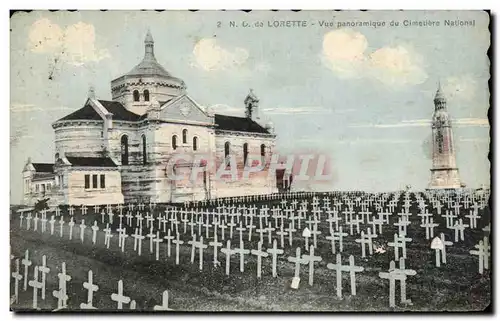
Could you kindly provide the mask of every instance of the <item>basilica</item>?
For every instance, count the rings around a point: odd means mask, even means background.
[[[259,157],[264,164],[268,163],[275,147],[276,136],[272,124],[262,125],[257,120],[259,100],[251,90],[241,104],[245,109],[245,117],[237,117],[213,113],[200,105],[188,94],[185,82],[169,73],[155,58],[153,35],[148,31],[145,40],[145,51],[143,60],[127,73],[111,81],[111,100],[98,99],[91,88],[83,107],[56,121],[52,125],[55,135],[54,163],[35,163],[28,159],[23,171],[24,203],[30,205],[42,198],[49,199],[50,203],[77,205],[117,204],[127,202],[142,202],[173,203],[222,197],[273,193],[279,191],[276,176],[270,175],[268,166],[245,180],[227,180],[215,179],[215,170],[207,167],[193,180],[172,179],[172,173],[166,169],[170,159],[180,154],[189,155],[205,154],[211,157],[217,165],[232,166],[243,168],[250,156]],[[174,171],[178,173],[191,168],[192,162],[175,162]],[[236,160],[236,164],[227,162],[229,155]],[[202,167],[207,163],[200,162]]]

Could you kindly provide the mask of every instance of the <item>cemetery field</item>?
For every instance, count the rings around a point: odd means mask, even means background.
[[[123,246],[119,246],[118,217],[110,218],[90,209],[85,215],[77,209],[71,217],[64,208],[60,215],[66,224],[53,223],[54,229],[52,234],[48,223],[43,233],[39,221],[35,231],[32,221],[28,230],[26,218],[22,223],[18,214],[11,214],[11,255],[22,260],[28,248],[32,266],[41,264],[43,254],[51,271],[47,275],[45,300],[38,299],[38,309],[53,310],[57,308],[57,300],[52,294],[58,287],[62,261],[66,263],[66,273],[72,277],[67,284],[68,299],[66,309],[79,310],[81,303],[88,302],[87,291],[82,286],[88,279],[88,271],[93,270],[93,282],[100,287],[94,294],[93,303],[101,311],[116,310],[118,303],[111,298],[117,291],[118,280],[123,280],[123,293],[135,301],[135,310],[153,310],[154,306],[162,305],[162,292],[169,290],[169,308],[179,311],[437,311],[447,310],[460,311],[483,311],[490,303],[491,284],[489,268],[478,274],[478,258],[468,253],[485,235],[481,228],[487,225],[489,214],[479,220],[477,229],[467,229],[464,239],[446,248],[446,262],[436,266],[435,251],[430,248],[432,237],[427,238],[419,216],[410,214],[405,237],[413,239],[407,243],[405,267],[414,271],[414,275],[408,274],[406,281],[406,302],[401,302],[399,280],[395,285],[395,307],[389,307],[389,280],[380,277],[379,273],[388,271],[390,262],[395,260],[395,250],[389,245],[398,229],[391,224],[398,221],[394,213],[374,240],[373,253],[362,255],[360,236],[354,227],[352,236],[346,224],[341,255],[341,265],[348,265],[350,254],[354,259],[354,264],[364,270],[354,274],[355,294],[351,289],[352,280],[349,272],[342,272],[342,297],[338,298],[336,272],[327,266],[336,262],[336,254],[340,252],[337,243],[334,255],[330,240],[325,239],[329,229],[329,223],[320,219],[313,231],[321,231],[315,242],[314,255],[322,258],[314,263],[312,281],[310,277],[310,264],[300,263],[300,284],[296,289],[291,286],[295,273],[295,264],[288,259],[295,257],[297,248],[301,249],[302,255],[312,254],[305,249],[314,244],[313,237],[306,238],[296,232],[290,240],[287,234],[283,239],[269,231],[261,233],[249,230],[217,232],[214,227],[194,226],[172,225],[171,230],[183,243],[178,248],[172,243],[169,257],[167,240],[157,244],[147,237],[142,240],[141,252],[134,248],[134,238],[128,237]],[[225,248],[230,238],[232,250],[239,248],[241,238],[245,249],[257,251],[260,241],[263,252],[273,248],[273,241],[282,252],[276,259],[276,278],[272,275],[272,256],[263,257],[259,268],[257,253],[245,253],[243,263],[238,252],[230,256],[229,276],[226,272],[226,257],[221,248]],[[18,303],[10,304],[13,310],[32,309],[33,290],[29,285],[25,292],[20,280]],[[454,231],[446,228],[444,220],[437,216],[438,226],[433,233],[438,236],[442,233],[447,241],[454,241]],[[144,221],[143,236],[154,232],[161,236],[167,235],[158,223]],[[193,234],[206,237],[200,266],[200,251],[188,244]],[[208,243],[214,241],[214,237],[221,243],[216,252]],[[370,233],[371,224],[365,223],[360,225],[360,230]],[[309,225],[304,219],[296,229],[301,231]],[[125,232],[133,237],[135,223]],[[79,228],[82,219],[88,223],[86,228]],[[280,202],[268,202],[266,206],[275,207]],[[100,229],[93,233],[91,221]],[[75,222],[70,236],[70,220]],[[15,269],[14,260],[11,260],[11,272]],[[214,252],[219,263],[214,264]],[[106,245],[107,233],[111,238]],[[124,216],[122,226],[127,226]],[[105,232],[106,226],[113,232]],[[15,283],[11,282],[11,294]],[[25,269],[21,264],[20,273]],[[401,208],[393,210],[396,214]],[[242,262],[244,271],[240,271]]]

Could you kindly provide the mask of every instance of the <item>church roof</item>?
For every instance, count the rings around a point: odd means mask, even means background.
[[[33,167],[34,167],[36,172],[48,173],[52,173],[53,171],[54,164],[52,163],[32,163]]]
[[[134,76],[148,76],[152,75],[157,76],[172,77],[169,72],[166,71],[164,67],[159,64],[154,56],[148,59],[145,55],[144,59],[129,72],[125,75]]]
[[[55,173],[50,172],[52,173],[43,172],[41,173],[35,172],[32,179],[33,181],[40,180],[44,180],[51,179],[55,177]]]
[[[134,121],[139,120],[140,116],[128,110],[119,102],[114,101],[98,100],[105,109],[109,112],[113,114],[113,120]],[[93,107],[88,103],[82,108],[58,120],[58,121],[71,120],[102,120],[101,116],[97,113]]]
[[[446,99],[442,89],[441,86],[440,82],[438,85],[438,88],[436,92],[435,97],[434,99],[437,100],[444,100]]]
[[[110,157],[69,157],[69,156],[65,158],[70,162],[72,166],[87,167],[117,167],[117,166]]]
[[[175,86],[182,87],[186,87],[182,80],[172,76],[156,59],[154,52],[154,41],[149,29],[144,40],[145,48],[145,54],[141,62],[124,76],[159,76],[164,78],[168,78]]]
[[[229,116],[227,115],[215,114],[215,122],[217,126],[217,129],[233,131],[249,132],[270,134],[268,130],[256,122],[248,118],[244,117]]]
[[[140,116],[126,109],[120,102],[114,101],[99,100],[99,101],[103,106],[108,111],[113,114],[113,119],[116,120],[131,121],[135,121],[139,120]]]

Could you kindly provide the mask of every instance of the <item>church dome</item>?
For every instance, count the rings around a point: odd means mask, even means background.
[[[148,29],[144,43],[145,43],[145,53],[144,57],[141,62],[124,76],[133,76],[137,77],[144,76],[154,76],[164,78],[170,82],[175,86],[181,87],[185,87],[184,81],[178,78],[174,77],[157,61],[154,52],[154,41],[152,35]]]

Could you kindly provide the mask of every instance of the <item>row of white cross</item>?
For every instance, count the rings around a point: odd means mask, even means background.
[[[10,257],[15,260],[15,270],[11,273],[14,283],[14,294],[11,299],[11,303],[18,303],[19,299],[19,282],[23,279],[23,291],[27,291],[29,285],[33,289],[32,309],[39,310],[39,304],[38,293],[41,292],[41,300],[46,300],[46,284],[47,274],[49,274],[51,269],[47,265],[46,255],[42,255],[42,265],[33,267],[33,280],[28,280],[29,268],[33,263],[29,258],[29,251],[25,250],[25,255],[21,262],[24,267],[23,276],[20,272],[20,263],[19,258]],[[61,271],[58,275],[58,288],[52,292],[52,296],[57,299],[57,308],[53,311],[59,311],[68,308],[68,292],[67,283],[72,279],[66,270],[66,263],[62,262],[61,267]],[[87,301],[80,304],[80,309],[86,310],[97,309],[93,304],[94,295],[99,289],[98,285],[94,284],[93,271],[89,269],[88,274],[88,280],[82,284],[83,288],[87,291]],[[117,293],[111,294],[111,300],[117,302],[117,309],[123,309],[123,304],[130,304],[130,309],[136,309],[136,302],[129,297],[124,295],[123,290],[123,281],[119,279]],[[164,311],[171,310],[168,305],[168,290],[163,292],[161,305],[155,305],[152,310]]]

